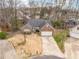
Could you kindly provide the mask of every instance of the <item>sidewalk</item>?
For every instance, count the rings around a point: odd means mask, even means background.
[[[0,59],[21,59],[21,58],[17,56],[14,48],[13,47],[8,41],[4,40],[0,40]]]

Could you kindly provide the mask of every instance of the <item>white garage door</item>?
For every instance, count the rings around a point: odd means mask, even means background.
[[[42,31],[41,34],[43,36],[52,36],[52,32]]]

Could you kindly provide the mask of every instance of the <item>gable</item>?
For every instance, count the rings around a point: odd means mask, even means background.
[[[47,24],[44,25],[41,29],[41,31],[55,31],[55,30],[52,26],[47,23]]]

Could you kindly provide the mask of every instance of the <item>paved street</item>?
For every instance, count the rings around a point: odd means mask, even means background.
[[[28,59],[65,59],[63,58],[62,58],[54,56],[39,56],[30,58]]]
[[[17,57],[14,49],[10,43],[8,41],[4,40],[0,40],[0,59],[22,59]]]

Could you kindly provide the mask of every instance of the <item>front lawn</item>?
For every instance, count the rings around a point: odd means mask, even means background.
[[[67,30],[63,30],[59,32],[54,36],[54,37],[60,49],[64,52],[64,42],[69,34],[69,31]]]

